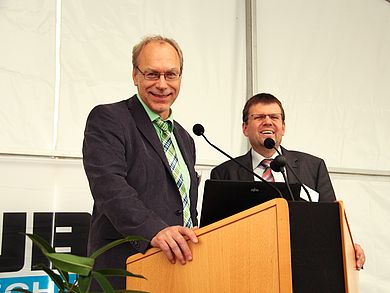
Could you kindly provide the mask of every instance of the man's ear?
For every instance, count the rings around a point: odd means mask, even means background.
[[[282,136],[284,136],[285,132],[286,125],[284,121],[283,120],[282,129]]]
[[[138,86],[137,73],[136,69],[134,67],[132,73],[132,78],[135,86]]]
[[[248,126],[246,122],[243,122],[242,125],[242,129],[243,133],[247,138],[248,136],[247,130],[247,126]]]

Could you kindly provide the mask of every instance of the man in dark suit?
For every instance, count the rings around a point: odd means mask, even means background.
[[[303,183],[312,190],[318,192],[320,201],[334,201],[336,198],[325,163],[323,160],[312,155],[296,151],[290,151],[280,146],[281,151],[287,162],[294,170]],[[232,160],[230,160],[214,168],[211,173],[211,179],[247,181],[254,181],[256,178],[251,174]],[[257,159],[252,159],[253,148],[244,155],[234,158],[239,162],[250,170],[254,170],[252,162]],[[299,183],[295,176],[291,172],[287,167],[286,169],[287,175],[290,184]],[[273,177],[280,177],[277,173]],[[258,166],[260,161],[255,165]]]
[[[88,245],[88,253],[92,252],[106,244],[129,235],[143,236],[151,242],[137,241],[118,246],[106,252],[97,259],[96,268],[125,268],[126,257],[139,252],[144,252],[151,246],[161,248],[171,263],[178,261],[183,264],[193,259],[185,236],[196,244],[198,240],[193,230],[197,225],[197,213],[196,209],[198,181],[194,167],[195,163],[195,150],[194,141],[183,127],[173,119],[171,107],[179,93],[183,66],[183,57],[181,49],[174,40],[158,36],[145,38],[133,48],[133,80],[139,93],[128,99],[116,103],[96,106],[89,115],[86,124],[83,148],[83,161],[94,202]],[[111,278],[111,282],[115,289],[125,289],[125,278]],[[163,142],[168,148],[170,154],[165,153]],[[162,121],[167,125],[165,129],[158,123]]]
[[[335,195],[325,163],[322,159],[303,152],[293,151],[287,150],[280,145],[285,132],[285,113],[282,104],[277,98],[270,94],[264,93],[260,93],[255,95],[247,101],[243,109],[242,126],[243,133],[247,137],[252,147],[250,151],[244,155],[236,158],[240,163],[260,176],[264,176],[263,173],[272,172],[266,176],[273,181],[284,181],[282,175],[267,169],[267,167],[262,165],[263,160],[269,160],[273,159],[278,155],[275,149],[268,149],[264,144],[265,138],[272,138],[275,142],[275,146],[285,157],[288,163],[294,170],[303,183],[318,201],[336,201]],[[232,160],[229,160],[211,170],[211,179],[252,181],[258,179],[251,174]],[[355,244],[356,251],[357,269],[361,269],[365,261],[364,252],[358,244]],[[296,177],[286,167],[289,183],[298,183]]]

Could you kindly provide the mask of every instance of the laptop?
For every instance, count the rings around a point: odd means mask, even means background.
[[[240,212],[280,196],[278,192],[268,184],[260,181],[237,181],[215,180],[208,179],[205,182],[202,206],[200,221],[200,228]],[[277,188],[285,199],[291,201],[292,199],[287,187],[286,183],[280,182],[272,182],[270,184]],[[289,184],[292,193],[295,200],[300,200],[300,188],[302,187],[298,184]]]

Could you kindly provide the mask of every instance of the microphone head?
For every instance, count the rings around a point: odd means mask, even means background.
[[[203,126],[200,124],[195,124],[193,127],[193,133],[198,136],[199,136],[203,135],[205,130]]]
[[[268,149],[273,149],[275,145],[275,141],[271,138],[266,138],[264,141],[264,146]]]
[[[281,155],[279,155],[275,157],[276,158],[272,160],[270,164],[271,169],[276,172],[280,172],[283,171],[284,167],[286,166],[287,162],[285,157]]]

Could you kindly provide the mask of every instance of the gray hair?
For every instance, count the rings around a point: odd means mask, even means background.
[[[183,54],[181,49],[177,42],[173,39],[161,36],[162,35],[156,35],[152,36],[148,36],[144,37],[141,41],[133,47],[132,56],[132,60],[133,68],[135,68],[139,65],[137,60],[143,48],[148,44],[152,42],[167,43],[171,45],[175,49],[178,54],[180,61],[180,72],[182,72],[183,68]]]

